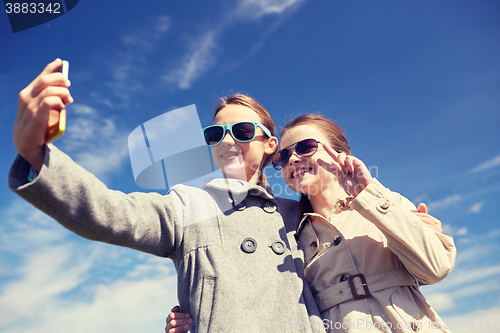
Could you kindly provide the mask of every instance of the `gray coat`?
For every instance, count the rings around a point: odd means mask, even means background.
[[[178,276],[178,297],[182,312],[189,312],[194,317],[189,332],[225,331],[230,332],[325,332],[309,287],[303,282],[303,253],[297,247],[295,235],[299,219],[296,202],[274,197],[263,187],[235,180],[215,179],[200,189],[179,185],[172,188],[167,195],[152,193],[135,193],[127,194],[109,189],[93,175],[82,168],[54,146],[48,145],[44,165],[38,177],[30,184],[27,180],[30,166],[20,155],[16,158],[9,174],[9,185],[12,190],[70,230],[85,238],[131,248],[173,260]]]

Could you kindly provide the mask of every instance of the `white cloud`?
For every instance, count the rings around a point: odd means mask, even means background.
[[[259,19],[264,16],[273,15],[278,17],[278,24],[273,25],[270,29],[261,36],[261,40],[253,45],[248,46],[248,56],[235,62],[230,68],[233,69],[241,65],[243,61],[249,59],[261,47],[263,42],[276,28],[282,22],[280,19],[291,13],[300,6],[305,0],[242,0],[229,13],[219,15],[214,24],[206,29],[199,35],[191,39],[190,45],[187,51],[175,65],[162,78],[167,82],[175,84],[180,89],[189,89],[197,79],[203,75],[211,68],[215,66],[217,58],[216,51],[220,49],[218,42],[224,32],[235,25],[245,22],[251,22]]]
[[[446,326],[454,333],[466,333],[487,332],[496,333],[500,332],[500,307],[496,307],[491,309],[475,311],[451,317],[444,317],[442,318]]]
[[[500,166],[500,155],[494,158],[483,163],[470,170],[470,173],[474,173],[492,168],[499,166]]]
[[[454,320],[458,318],[467,317],[471,314],[456,316],[453,314],[466,312],[470,303],[478,304],[479,299],[480,305],[474,305],[476,309],[480,308],[487,309],[497,305],[500,298],[500,262],[496,259],[499,248],[498,238],[500,234],[497,229],[481,235],[477,234],[469,237],[473,238],[474,242],[464,243],[458,246],[455,266],[451,273],[442,281],[436,284],[422,287],[420,289],[424,294],[429,302],[438,312],[445,310],[449,317]],[[482,331],[480,330],[470,330],[469,332]],[[452,332],[456,333],[453,328]]]
[[[442,226],[444,235],[445,234],[453,237],[458,236],[464,236],[468,233],[468,229],[466,227],[458,228],[453,226],[449,224],[443,224]]]
[[[3,222],[0,226],[1,241],[0,256],[5,261],[10,272],[0,283],[0,331],[5,333],[30,332],[50,332],[54,333],[71,332],[117,332],[129,333],[162,331],[166,317],[171,307],[177,303],[176,290],[176,279],[172,265],[169,260],[114,246],[80,239],[20,199],[16,199],[9,209],[0,213]],[[3,241],[12,238],[14,242],[7,244]],[[20,244],[10,249],[15,241]]]
[[[242,0],[235,12],[241,16],[253,19],[257,19],[267,15],[279,15],[295,7],[299,4],[305,1],[302,0]]]
[[[88,106],[80,104],[72,105],[72,109],[75,116],[73,119],[68,119],[68,126],[66,134],[60,139],[63,150],[73,157],[76,162],[105,182],[110,174],[121,168],[124,163],[128,161],[127,137],[129,133],[125,130],[116,125],[113,119],[101,116],[96,110]]]
[[[453,195],[437,201],[431,202],[427,204],[429,212],[430,211],[434,209],[443,209],[448,207],[449,206],[461,201],[462,197],[459,195]]]
[[[484,204],[484,202],[479,202],[477,203],[476,203],[469,208],[469,212],[474,213],[479,213],[481,210]]]
[[[450,295],[446,294],[438,293],[434,293],[436,294],[431,294],[426,297],[428,301],[436,311],[444,310],[453,308],[454,307],[454,303],[453,299]]]

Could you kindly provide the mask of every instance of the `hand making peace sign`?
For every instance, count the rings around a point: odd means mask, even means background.
[[[347,155],[344,153],[338,153],[326,143],[322,143],[326,152],[331,156],[333,160],[329,162],[329,163],[323,160],[318,160],[318,164],[325,169],[336,176],[339,182],[339,185],[348,193],[355,197],[371,182],[372,178],[368,169],[362,161],[351,155]]]

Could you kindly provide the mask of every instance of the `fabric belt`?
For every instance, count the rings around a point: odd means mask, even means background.
[[[339,304],[355,299],[362,299],[371,296],[371,294],[384,289],[402,286],[414,286],[418,287],[417,281],[410,273],[405,270],[398,270],[372,276],[366,277],[362,274],[358,274],[349,276],[348,280],[336,284],[322,291],[315,296],[315,300],[321,313]]]

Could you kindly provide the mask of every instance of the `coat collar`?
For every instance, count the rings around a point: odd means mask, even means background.
[[[330,223],[330,219],[320,214],[314,213],[304,213],[302,218],[297,229],[296,237],[297,237],[307,222],[313,222],[316,218],[320,218]],[[353,200],[353,197],[349,196],[344,199],[338,199],[335,205],[332,210],[332,214],[337,213],[337,214],[343,211],[351,209],[351,204]]]
[[[256,184],[252,184],[248,182],[235,179],[221,178],[211,178],[205,180],[202,189],[217,193],[217,196],[228,196],[236,205],[242,202],[246,198],[248,194],[266,199],[271,201],[276,202],[275,198],[273,197],[274,193],[270,187],[265,185],[262,183]]]

